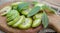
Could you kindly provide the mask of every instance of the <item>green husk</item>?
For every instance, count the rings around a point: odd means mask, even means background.
[[[21,24],[19,26],[20,29],[27,29],[31,27],[32,23],[32,19],[30,18],[25,18],[25,22],[24,22]]]
[[[43,18],[42,17],[43,13],[39,13],[35,15],[34,14],[33,19]]]
[[[12,11],[10,12],[6,15],[7,19],[7,23],[8,22],[14,19],[18,16],[19,16],[19,15],[18,11],[14,10],[10,10]]]
[[[9,6],[7,6],[2,9],[0,11],[2,14],[0,15],[5,16],[6,16],[6,15],[11,9],[11,7]]]
[[[41,18],[39,19],[40,18],[36,19],[33,21],[32,27],[38,27],[41,23]]]
[[[20,15],[20,19],[13,25],[11,26],[16,27],[20,25],[20,24],[24,22],[25,18],[26,17],[22,15],[21,17]]]
[[[21,14],[25,15],[29,15],[27,14],[29,13],[31,9],[25,9],[27,10],[23,10],[21,13]]]
[[[12,25],[16,23],[20,18],[20,16],[17,16],[15,19],[7,23],[8,25]]]

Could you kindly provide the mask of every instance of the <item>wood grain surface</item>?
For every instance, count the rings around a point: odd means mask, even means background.
[[[60,33],[60,16],[54,15],[50,15],[48,16],[49,18],[49,23],[50,27],[51,27],[57,31],[59,33]]]

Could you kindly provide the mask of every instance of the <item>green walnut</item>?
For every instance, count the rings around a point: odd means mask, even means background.
[[[20,19],[13,25],[13,27],[17,27],[18,26],[22,23],[24,22],[25,18],[26,17],[22,15],[21,17],[20,15]]]
[[[38,27],[41,23],[41,19],[35,19],[33,22],[32,27]]]
[[[7,13],[6,17],[11,17],[13,15],[18,14],[19,16],[19,12],[16,10],[11,10]]]
[[[16,18],[18,15],[19,17],[19,15],[18,11],[14,10],[11,10],[8,14],[7,12],[6,18],[7,16],[7,22],[12,20]]]
[[[0,15],[4,15],[3,16],[7,14],[11,9],[11,6],[7,6],[2,9],[0,11],[2,14]]]
[[[25,9],[27,10],[23,10],[21,13],[21,14],[26,15],[30,12],[31,9]]]
[[[31,27],[32,23],[32,19],[30,18],[26,18],[24,22],[21,24],[19,26],[20,29],[27,29]]]
[[[16,23],[20,18],[20,16],[17,16],[15,19],[7,23],[8,25],[12,25]]]
[[[42,17],[43,13],[39,13],[35,15],[34,14],[33,19],[43,18]]]

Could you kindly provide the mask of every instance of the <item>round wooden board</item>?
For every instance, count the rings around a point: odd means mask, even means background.
[[[9,27],[6,22],[6,17],[0,15],[0,29],[6,32],[7,33],[36,33],[40,30],[42,29],[42,25],[36,28],[35,29],[31,28],[27,30],[22,30],[15,28]],[[10,4],[14,2],[7,2],[5,3],[1,5],[0,4],[0,9],[1,9],[6,6],[10,5]],[[16,2],[18,1],[13,1]]]

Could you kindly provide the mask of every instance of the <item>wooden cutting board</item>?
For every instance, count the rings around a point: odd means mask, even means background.
[[[0,29],[6,32],[7,33],[36,33],[40,30],[42,29],[42,25],[38,27],[33,29],[34,28],[31,28],[27,30],[23,30],[15,28],[9,27],[6,22],[6,17],[0,15]],[[6,6],[10,5],[10,4],[14,2],[8,2],[3,4],[0,6],[0,10],[1,9]],[[13,1],[16,2],[18,1]]]
[[[6,17],[4,17],[0,15],[0,29],[8,33],[35,33],[39,31],[40,29],[41,31],[42,26],[40,26],[34,29],[31,28],[27,30],[21,30],[7,26],[6,21]],[[49,20],[49,26],[50,26],[56,30],[56,31],[60,33],[60,16],[54,15],[55,14],[52,15],[51,13],[49,16],[48,14]],[[1,5],[0,8],[1,9],[6,6],[11,4],[12,3],[14,2],[8,2],[6,3]],[[15,0],[15,2],[16,2],[16,1]]]

